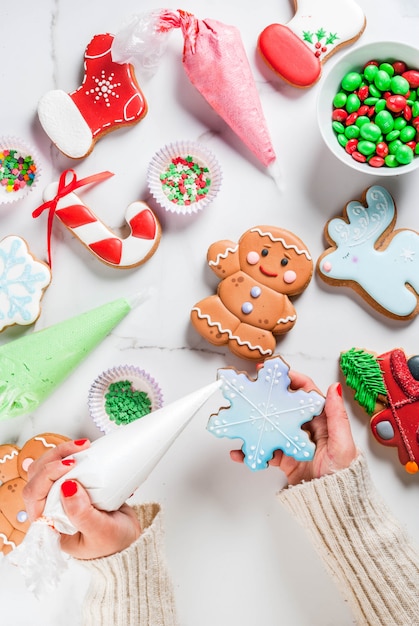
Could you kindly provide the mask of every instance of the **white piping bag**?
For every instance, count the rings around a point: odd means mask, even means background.
[[[221,385],[221,379],[206,386],[129,424],[125,425],[94,441],[89,448],[73,455],[76,462],[74,468],[62,478],[55,482],[49,493],[42,517],[32,524],[24,540],[11,554],[12,563],[20,567],[28,588],[38,595],[55,587],[66,564],[59,546],[59,532],[72,535],[77,531],[67,517],[61,505],[61,484],[65,481],[71,479],[77,480],[86,488],[94,505],[101,510],[110,511],[117,510],[147,478],[153,469],[196,413]]]

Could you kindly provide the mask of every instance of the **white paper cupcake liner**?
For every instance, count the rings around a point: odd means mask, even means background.
[[[181,141],[166,145],[155,154],[149,165],[147,179],[150,192],[158,204],[167,211],[174,213],[187,215],[198,212],[210,204],[216,196],[220,188],[222,177],[221,169],[215,156],[206,146],[197,142]],[[179,158],[185,162],[176,162]]]
[[[41,171],[41,167],[39,157],[37,151],[31,146],[18,137],[0,137],[0,204],[8,204],[22,199],[37,185]]]
[[[156,381],[145,371],[135,366],[129,365],[125,365],[112,368],[104,372],[93,382],[88,395],[88,406],[91,417],[100,430],[105,434],[141,417],[145,414],[161,408],[163,404],[163,398],[161,390]],[[145,412],[142,400],[144,396],[138,396],[137,392],[144,392],[150,403],[149,409]],[[120,383],[126,381],[130,384],[120,389],[112,389],[112,383]]]

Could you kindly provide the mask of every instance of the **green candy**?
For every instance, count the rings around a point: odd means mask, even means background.
[[[386,100],[383,98],[379,98],[376,103],[375,106],[375,112],[378,113],[386,109]]]
[[[351,125],[347,127],[346,127],[344,132],[346,137],[349,139],[358,138],[360,134],[360,127],[355,124],[356,125]]]
[[[375,119],[375,123],[381,130],[385,134],[386,134],[392,131],[394,126],[394,121],[393,117],[389,111],[383,110],[376,114]]]
[[[394,94],[405,95],[409,92],[410,87],[408,81],[402,76],[398,75],[392,77],[390,83],[390,89]]]
[[[338,134],[340,134],[344,133],[345,129],[344,125],[341,122],[335,121],[332,123],[332,127],[334,131]]]
[[[336,108],[344,108],[346,104],[347,96],[348,95],[343,92],[338,92],[335,96],[333,100],[333,106]]]
[[[384,62],[379,65],[379,69],[380,71],[384,71],[386,73],[391,77],[394,76],[395,71],[393,66],[389,63],[388,62]]]
[[[345,134],[341,133],[337,135],[337,139],[339,143],[342,147],[345,147],[348,141],[348,139]]]
[[[394,155],[396,159],[400,164],[404,165],[408,164],[412,162],[414,158],[414,153],[412,149],[408,146],[406,145],[401,145],[396,151]]]
[[[367,116],[359,116],[356,120],[355,124],[360,128],[364,125],[369,124],[370,122],[370,118]]]
[[[346,110],[350,113],[358,111],[360,107],[361,103],[360,99],[356,94],[352,93],[348,95],[346,103]]]
[[[394,155],[403,144],[402,143],[399,139],[394,139],[396,140],[391,141],[388,143],[389,153]]]
[[[379,139],[381,135],[381,130],[379,126],[373,123],[369,123],[361,126],[360,133],[361,137],[367,141],[376,143]]]
[[[357,72],[352,71],[347,73],[342,80],[341,85],[343,89],[350,92],[355,90],[359,88],[362,82],[362,75]]]
[[[374,64],[370,64],[365,67],[363,72],[364,76],[369,82],[373,82],[375,77],[379,70],[378,67]]]
[[[390,89],[391,82],[391,78],[387,72],[383,70],[379,70],[376,75],[374,79],[374,84],[381,92],[386,91]]]
[[[362,140],[358,142],[357,146],[357,150],[362,154],[366,156],[370,156],[371,155],[375,152],[376,146],[374,142],[369,141],[365,140]]]
[[[394,129],[397,130],[401,131],[407,124],[406,120],[402,117],[399,117],[394,120]]]
[[[400,131],[396,129],[397,130],[392,130],[390,133],[386,134],[386,142],[390,143],[393,142],[398,139],[400,135]]]
[[[390,154],[386,156],[384,160],[387,167],[392,167],[392,168],[400,166],[399,165],[399,163],[396,158],[393,154]]]

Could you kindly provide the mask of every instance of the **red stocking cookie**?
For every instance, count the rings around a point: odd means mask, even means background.
[[[92,150],[96,141],[105,134],[118,128],[137,123],[147,114],[147,103],[137,83],[132,66],[127,63],[120,64],[112,61],[111,50],[113,35],[101,34],[95,36],[87,46],[84,58],[84,76],[81,86],[70,94],[58,89],[47,92],[41,99],[38,105],[38,114],[41,124],[53,143],[67,156],[73,158],[81,158],[87,156]]]
[[[365,17],[360,7],[352,0],[294,0],[296,11],[295,15],[286,25],[280,24],[271,24],[264,29],[258,38],[258,50],[269,67],[286,81],[294,86],[303,88],[312,86],[320,77],[323,63],[338,49],[352,43],[360,37],[365,27]]]
[[[27,471],[31,463],[42,455],[49,449],[69,439],[57,434],[46,433],[34,437],[27,441],[21,449],[12,444],[6,444],[0,445],[0,551],[7,554],[23,541],[30,524],[25,508],[22,493],[28,479]]]
[[[227,345],[232,353],[246,359],[262,360],[273,354],[276,344],[275,336],[284,334],[292,328],[296,321],[296,313],[289,297],[299,294],[306,288],[311,279],[313,268],[312,259],[304,243],[291,232],[273,226],[257,226],[245,232],[237,243],[229,241],[217,241],[209,247],[207,258],[210,267],[221,280],[216,294],[196,303],[191,312],[191,321],[197,331],[213,345]]]

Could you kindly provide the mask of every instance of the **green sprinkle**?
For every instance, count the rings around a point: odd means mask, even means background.
[[[110,419],[118,425],[126,424],[138,419],[151,412],[151,401],[146,392],[140,391],[133,389],[131,381],[126,380],[122,380],[110,384],[107,392],[105,395],[105,410]]]

